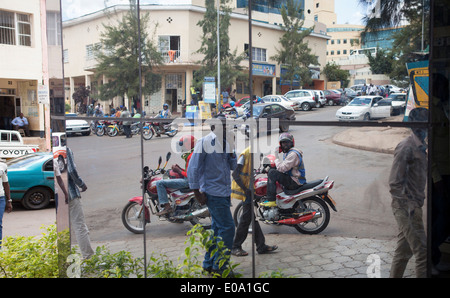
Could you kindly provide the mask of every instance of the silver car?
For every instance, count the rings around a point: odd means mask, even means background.
[[[66,116],[70,117],[74,117],[74,119],[66,119],[66,132],[67,136],[79,133],[85,136],[89,136],[91,132],[89,123],[85,120],[80,119],[76,119],[77,114],[73,113],[67,113]]]
[[[316,95],[315,95],[314,91],[310,90],[296,89],[298,90],[292,90],[287,92],[284,96],[290,100],[293,101],[297,102],[299,107],[304,111],[310,111],[314,106],[315,108],[317,103],[315,99]]]

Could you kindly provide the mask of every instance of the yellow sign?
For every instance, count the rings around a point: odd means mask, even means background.
[[[199,118],[203,119],[207,119],[211,118],[211,114],[210,105],[209,103],[205,103],[204,101],[200,101],[198,102],[199,110]]]

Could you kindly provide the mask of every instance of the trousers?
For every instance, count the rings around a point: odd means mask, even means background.
[[[425,278],[427,275],[427,259],[426,236],[422,216],[422,209],[417,207],[412,210],[408,210],[407,206],[393,206],[393,211],[399,230],[397,244],[391,266],[390,277],[393,278],[402,278],[408,262],[413,255],[415,256],[415,263],[416,276],[419,278]]]

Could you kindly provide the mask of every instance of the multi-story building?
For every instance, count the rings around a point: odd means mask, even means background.
[[[12,129],[10,121],[21,113],[28,119],[31,133],[45,139],[46,149],[50,148],[50,101],[59,98],[63,101],[61,50],[60,9],[58,0],[23,0],[21,1],[1,1],[0,8],[0,54],[1,58],[0,75],[0,129]]]
[[[200,48],[201,29],[197,24],[203,17],[206,10],[204,0],[190,0],[190,4],[176,5],[140,5],[141,12],[150,14],[151,23],[158,23],[156,31],[152,28],[144,28],[155,37],[154,41],[166,62],[159,70],[162,75],[162,83],[160,91],[142,99],[142,108],[148,114],[160,110],[163,103],[168,103],[173,113],[181,112],[183,100],[189,104],[191,100],[190,89],[193,78],[193,72],[200,67],[198,63],[202,57],[195,52]],[[117,5],[106,9],[63,22],[64,73],[65,77],[66,101],[70,102],[73,110],[73,102],[71,95],[78,86],[90,86],[92,89],[110,79],[106,77],[94,80],[97,62],[92,53],[92,47],[100,42],[100,36],[104,29],[103,24],[113,24],[130,9],[128,5]],[[288,86],[280,85],[280,66],[270,58],[276,54],[279,39],[283,32],[280,27],[282,20],[279,8],[257,2],[255,9],[252,13],[253,88],[253,94],[260,95],[285,92]],[[304,11],[304,28],[314,27],[314,31],[306,39],[313,54],[317,56],[320,65],[311,65],[311,71],[318,71],[326,64],[326,42],[329,38],[324,25],[313,20],[312,11],[312,0],[300,0]],[[246,9],[247,1],[238,0],[232,3],[232,11],[229,32],[231,51],[237,50],[238,55],[248,48],[248,15]],[[233,87],[237,92],[237,99],[249,94],[248,83],[237,81]],[[107,113],[109,105],[115,107],[121,104],[130,105],[129,101],[113,97],[110,102],[101,103]],[[324,78],[317,75],[315,86],[323,86]],[[241,65],[248,67],[248,60]]]

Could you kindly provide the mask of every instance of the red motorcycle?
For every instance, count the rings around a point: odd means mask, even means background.
[[[308,234],[317,234],[321,232],[328,226],[330,219],[330,215],[329,206],[337,212],[334,201],[328,193],[334,185],[334,181],[328,180],[328,175],[326,178],[309,182],[294,190],[283,189],[281,185],[277,183],[276,202],[264,202],[263,198],[267,192],[267,188],[268,178],[257,175],[267,173],[267,167],[274,167],[273,156],[271,158],[265,157],[262,163],[263,170],[257,169],[254,170],[254,205],[258,211],[255,214],[257,218],[267,224],[292,226],[301,233]],[[237,227],[243,208],[243,202],[239,202],[233,214],[235,224]]]
[[[145,224],[150,223],[150,214],[154,215],[161,210],[156,187],[156,182],[162,179],[168,179],[179,178],[176,173],[171,170],[165,172],[165,168],[171,155],[169,151],[166,157],[166,162],[161,169],[162,158],[160,156],[157,168],[153,170],[146,165],[143,170],[143,177],[144,197],[140,196],[132,197],[124,207],[122,213],[122,221],[125,227],[130,231],[137,234],[143,233]],[[195,198],[194,192],[189,189],[166,189],[169,201],[174,211],[173,214],[160,216],[159,220],[166,220],[172,223],[181,223],[187,221],[193,225],[200,224],[206,229],[211,228],[211,220],[209,211],[206,205],[200,205]]]

